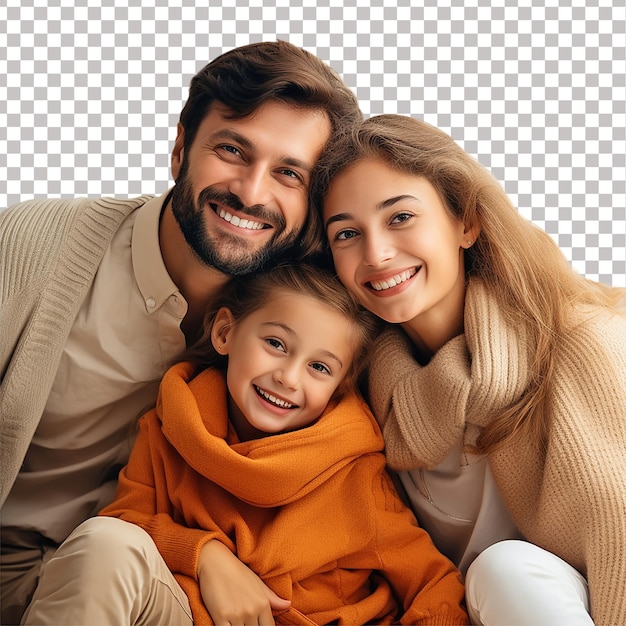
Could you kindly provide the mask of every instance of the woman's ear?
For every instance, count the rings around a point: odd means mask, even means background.
[[[180,172],[184,156],[184,130],[181,123],[178,123],[177,130],[177,137],[172,151],[171,160],[171,169],[173,180],[176,181]]]
[[[214,319],[211,331],[211,337],[212,345],[219,354],[228,354],[228,340],[235,321],[231,311],[226,307],[221,307],[218,311]]]
[[[465,226],[464,230],[463,235],[462,247],[466,249],[470,248],[474,244],[480,233],[480,227],[477,222],[469,227]]]

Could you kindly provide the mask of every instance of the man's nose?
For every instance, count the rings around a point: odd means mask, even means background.
[[[235,180],[233,180],[229,186],[229,190],[238,197],[245,206],[250,206],[259,205],[264,206],[270,204],[273,180],[271,174],[261,167],[246,167]]]

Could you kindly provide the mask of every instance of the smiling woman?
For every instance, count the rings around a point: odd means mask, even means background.
[[[460,331],[465,290],[464,250],[468,240],[475,239],[475,228],[468,233],[461,220],[452,215],[428,179],[399,172],[381,160],[363,159],[335,177],[325,202],[328,213],[325,223],[336,269],[342,281],[370,311],[389,322],[402,323],[407,334],[422,344],[423,349],[433,352]],[[342,213],[334,213],[334,207],[340,207]]]
[[[335,138],[319,163],[312,182],[313,201],[324,221],[328,242],[339,278],[364,306],[391,325],[376,339],[369,370],[369,401],[383,429],[389,466],[397,472],[417,517],[439,546],[466,574],[469,615],[476,624],[518,623],[522,624],[581,625],[626,623],[626,480],[626,293],[577,276],[549,235],[521,217],[491,174],[441,131],[421,121],[395,114],[368,118],[351,131]]]

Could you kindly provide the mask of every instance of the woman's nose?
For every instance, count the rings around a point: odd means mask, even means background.
[[[366,265],[373,267],[379,266],[392,258],[395,254],[395,250],[388,238],[383,236],[366,235],[364,239],[364,253],[363,260]]]

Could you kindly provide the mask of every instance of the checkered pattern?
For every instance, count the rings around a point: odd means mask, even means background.
[[[187,95],[189,80],[206,62],[228,49],[254,41],[286,39],[313,52],[332,65],[356,93],[366,115],[388,112],[418,116],[450,133],[470,153],[492,170],[522,214],[550,232],[577,270],[591,278],[626,287],[626,10],[624,0],[396,0],[165,0],[3,0],[0,17],[0,208],[31,197],[160,193],[172,183],[168,164],[179,113]]]

